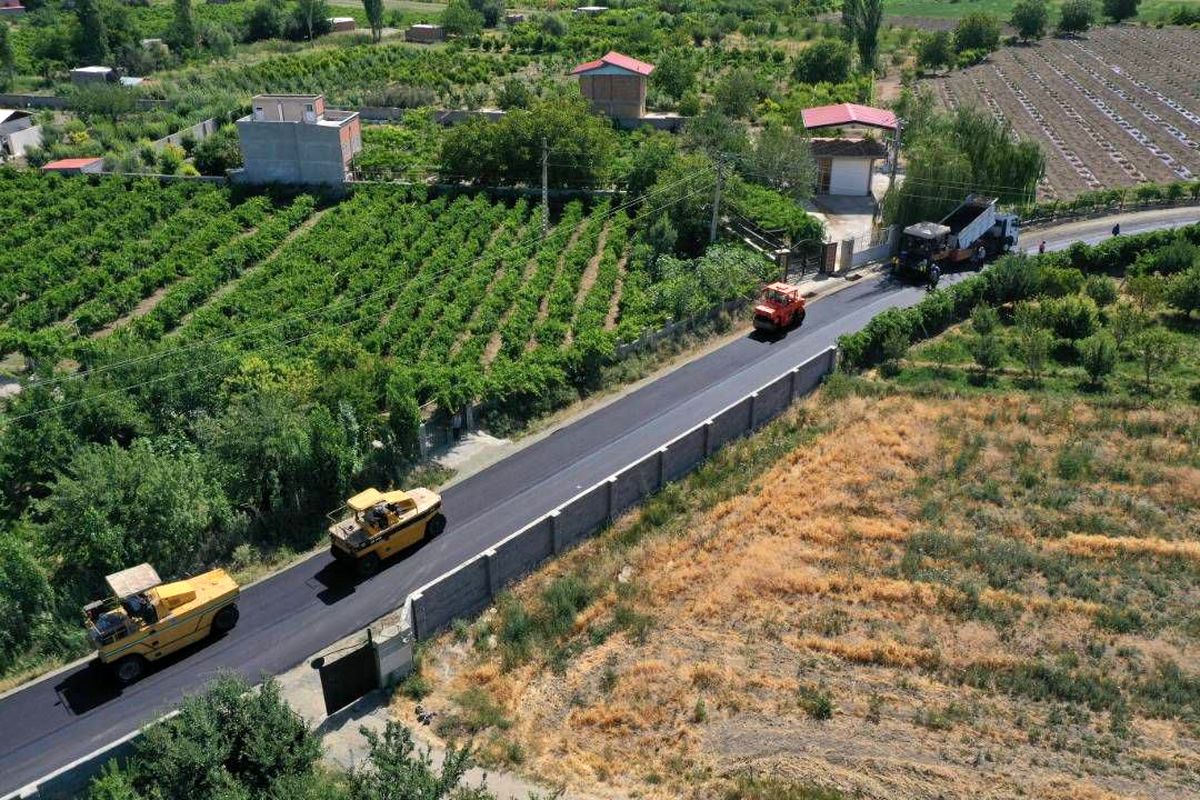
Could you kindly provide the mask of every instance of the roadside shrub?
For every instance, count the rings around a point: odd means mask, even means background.
[[[1093,275],[1087,278],[1084,287],[1085,293],[1101,308],[1108,306],[1116,302],[1118,294],[1115,284],[1105,276]]]
[[[975,333],[981,336],[985,336],[990,335],[995,332],[999,325],[999,317],[995,309],[990,306],[981,303],[972,311],[971,320],[972,328]]]
[[[1115,368],[1117,360],[1117,343],[1110,334],[1102,332],[1086,338],[1079,342],[1077,350],[1081,364],[1087,373],[1093,385],[1101,383],[1105,377],[1112,373]]]
[[[1175,275],[1168,281],[1166,289],[1166,300],[1172,306],[1187,314],[1200,310],[1200,267],[1193,267],[1183,272]]]
[[[1040,280],[1039,285],[1040,293],[1053,298],[1076,294],[1083,288],[1085,281],[1083,273],[1076,268],[1048,266],[1043,268],[1040,272]]]
[[[1097,330],[1099,323],[1099,313],[1095,302],[1088,297],[1072,295],[1051,300],[1046,303],[1046,316],[1052,328],[1058,336],[1072,340],[1079,340],[1091,335]]]

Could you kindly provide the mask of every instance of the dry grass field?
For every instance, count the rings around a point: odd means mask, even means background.
[[[413,724],[414,695],[438,714],[432,729],[447,739],[473,738],[485,761],[597,796],[728,798],[1184,798],[1200,792],[1200,407],[1184,403],[1155,408],[1046,394],[922,392],[876,378],[838,380],[785,419],[724,452],[706,468],[526,581],[477,623],[458,626],[422,653],[421,672],[394,701],[395,714]]]
[[[925,81],[945,109],[964,105],[978,108],[1010,123],[1018,134],[1040,141],[1047,158],[1046,176],[1039,193],[1043,199],[1070,199],[1082,191],[1194,179],[1200,171],[1200,31],[1182,28],[1108,27],[1091,31],[1086,38],[1044,40],[1028,47],[1005,47],[990,55],[986,63]]]

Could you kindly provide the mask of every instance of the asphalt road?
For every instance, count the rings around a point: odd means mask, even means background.
[[[0,699],[0,794],[8,794],[101,747],[170,709],[182,697],[222,671],[233,670],[252,679],[289,670],[316,652],[399,606],[410,592],[628,464],[836,342],[839,335],[859,329],[886,308],[913,305],[925,292],[876,276],[813,303],[803,327],[778,340],[764,341],[748,336],[728,344],[583,417],[448,489],[443,496],[449,526],[442,536],[355,587],[330,579],[330,556],[321,553],[247,589],[241,597],[241,622],[231,634],[161,666],[123,692],[100,680],[91,665],[79,666],[30,684]],[[1113,217],[1028,233],[1024,245],[1033,250],[1043,238],[1051,251],[1079,240],[1094,242],[1108,237]],[[1120,216],[1123,234],[1199,221],[1199,208],[1186,208]],[[949,274],[947,284],[961,278]]]

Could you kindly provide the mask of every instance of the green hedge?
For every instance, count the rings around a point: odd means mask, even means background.
[[[911,343],[933,337],[951,325],[967,318],[975,306],[982,302],[996,305],[1018,301],[1038,295],[1062,281],[1062,270],[1077,270],[1083,273],[1120,275],[1142,254],[1182,240],[1200,245],[1200,224],[1174,230],[1166,230],[1113,238],[1097,245],[1074,244],[1064,252],[1036,256],[1010,255],[999,260],[986,271],[931,294],[914,306],[904,309],[890,309],[876,316],[860,331],[840,337],[841,364],[848,369],[861,369],[877,365],[884,360],[884,345],[893,335],[902,335]]]
[[[1149,204],[1182,200],[1186,198],[1195,201],[1200,199],[1200,181],[1178,181],[1173,183],[1161,184],[1146,183],[1134,186],[1084,192],[1069,200],[1042,202],[1021,207],[1016,210],[1024,220],[1048,218],[1110,208],[1121,208],[1127,205]]]

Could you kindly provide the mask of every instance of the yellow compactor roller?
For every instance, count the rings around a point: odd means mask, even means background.
[[[359,575],[365,577],[377,571],[382,560],[424,539],[436,537],[445,529],[446,519],[441,513],[442,500],[440,495],[426,488],[382,492],[373,487],[351,497],[344,508],[332,513],[330,517],[335,522],[329,528],[332,555],[337,559],[353,563]]]
[[[110,666],[121,684],[131,684],[143,675],[148,664],[215,633],[226,633],[235,626],[239,617],[238,606],[239,586],[223,569],[217,569],[183,580],[164,583],[150,564],[142,564],[107,576],[106,581],[112,593],[109,599],[88,604],[84,607],[85,623],[89,639],[102,663]]]

